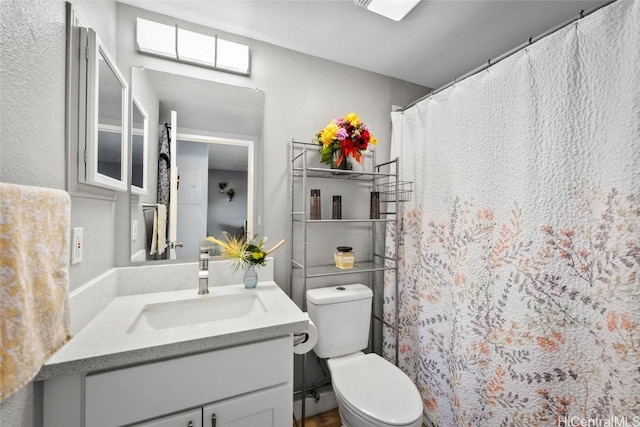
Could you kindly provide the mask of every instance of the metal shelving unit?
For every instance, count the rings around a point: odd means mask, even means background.
[[[342,170],[319,167],[318,153],[319,145],[295,141],[291,142],[290,188],[291,200],[291,242],[302,241],[302,249],[291,255],[291,290],[296,286],[302,287],[302,309],[306,312],[306,299],[307,281],[322,277],[355,274],[368,274],[371,288],[375,291],[377,280],[385,271],[393,271],[395,285],[398,280],[398,259],[384,256],[384,247],[376,248],[377,238],[376,234],[378,225],[391,226],[395,228],[394,236],[398,235],[399,221],[396,214],[399,210],[399,203],[410,197],[411,184],[399,181],[400,160],[397,158],[388,162],[376,164],[374,152],[366,153],[365,170]],[[310,178],[320,183],[324,180],[338,180],[356,182],[366,187],[368,191],[379,191],[381,203],[380,218],[372,219],[366,218],[329,219],[310,220],[306,200],[309,193],[309,182]],[[313,250],[308,243],[309,229],[320,225],[330,230],[334,225],[352,223],[365,227],[369,226],[370,245],[371,249],[367,259],[357,261],[352,269],[340,269],[332,264],[315,265],[308,262],[308,254]],[[396,339],[395,364],[398,360],[398,327],[385,321],[372,310],[371,344],[373,348],[374,320],[378,321],[394,330]],[[302,362],[302,426],[304,427],[306,390],[305,376],[306,354]],[[294,283],[294,271],[300,272],[301,283]],[[395,254],[398,254],[398,242],[396,238],[395,243]],[[395,319],[398,319],[398,307],[396,303]],[[396,284],[395,289],[396,302],[398,290]],[[296,211],[295,206],[303,207]]]

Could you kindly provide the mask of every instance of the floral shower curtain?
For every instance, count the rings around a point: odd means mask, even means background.
[[[401,207],[399,288],[399,366],[413,378],[422,393],[426,421],[440,426],[575,425],[599,425],[619,419],[640,426],[640,2],[620,0],[401,113],[394,113],[392,155],[403,159],[402,179],[414,181],[415,196]],[[391,323],[396,322],[392,275],[385,277],[385,318]],[[383,350],[390,359],[395,358],[395,336],[389,328],[384,335]]]

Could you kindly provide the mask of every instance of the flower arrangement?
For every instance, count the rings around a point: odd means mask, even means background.
[[[356,113],[349,113],[344,117],[340,117],[333,120],[321,131],[317,133],[314,142],[322,145],[320,150],[321,156],[321,163],[332,164],[334,153],[337,153],[336,166],[340,166],[347,157],[353,157],[358,163],[362,164],[363,160],[362,151],[367,150],[370,144],[377,145],[378,139],[373,137],[368,127],[361,121]]]
[[[257,241],[258,236],[256,234],[251,240],[246,240],[240,237],[232,236],[228,232],[223,232],[225,240],[218,239],[210,236],[206,239],[222,247],[222,256],[231,260],[234,265],[234,271],[241,267],[246,269],[249,265],[258,266],[264,266],[266,261],[266,257],[281,247],[285,242],[283,239],[269,250],[264,250],[264,245],[267,240],[266,236]]]

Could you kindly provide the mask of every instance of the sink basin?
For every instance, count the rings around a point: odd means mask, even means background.
[[[144,306],[128,330],[128,334],[147,331],[164,329],[250,316],[266,313],[265,306],[255,293],[243,293],[218,296],[208,296],[192,299],[150,304]]]

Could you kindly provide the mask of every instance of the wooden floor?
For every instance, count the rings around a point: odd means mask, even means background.
[[[306,418],[305,427],[341,427],[341,423],[338,410],[337,408],[311,417]],[[302,422],[298,422],[298,426],[301,426]],[[292,426],[296,427],[295,424]]]

